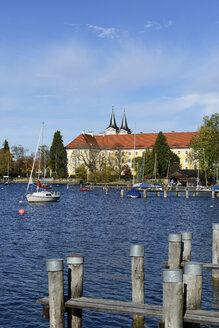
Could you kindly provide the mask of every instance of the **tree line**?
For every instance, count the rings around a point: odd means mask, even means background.
[[[34,153],[28,154],[28,149],[25,149],[22,145],[10,147],[6,138],[3,143],[3,146],[0,150],[0,176],[10,176],[10,178],[19,177],[28,177],[31,171],[35,154]],[[63,178],[67,177],[67,156],[60,131],[56,131],[54,134],[52,144],[50,149],[45,145],[41,146],[39,151],[41,152],[41,167],[45,168],[46,177]],[[35,172],[39,166],[39,159],[36,163],[36,167]]]
[[[130,166],[127,164],[128,158],[120,144],[114,144],[114,151],[110,157],[97,145],[88,145],[88,152],[85,153],[79,148],[75,157],[75,177],[86,182],[89,173],[89,181],[96,182],[106,182],[121,179],[130,180],[132,176]],[[189,157],[190,161],[194,163],[196,170],[199,170],[201,177],[207,179],[209,183],[215,183],[218,178],[219,156],[219,114],[215,113],[210,116],[204,116],[202,125],[198,130],[198,135],[192,139],[190,146],[191,150]],[[173,152],[172,152],[163,133],[159,132],[152,150],[146,149],[141,157],[137,157],[132,161],[131,166],[135,174],[136,181],[141,176],[142,180],[163,178],[170,177],[172,173],[180,169],[180,158]],[[21,177],[28,177],[31,171],[34,154],[27,155],[28,150],[21,145],[10,147],[7,140],[4,140],[0,153],[0,176]],[[60,131],[55,131],[50,149],[44,144],[41,149],[43,167],[46,167],[46,177],[63,178],[67,177],[67,154],[65,149]]]

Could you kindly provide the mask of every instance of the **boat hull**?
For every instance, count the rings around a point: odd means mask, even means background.
[[[43,192],[36,192],[34,193],[25,195],[29,203],[36,203],[51,202],[55,202],[59,200],[60,199],[60,195],[59,193]]]

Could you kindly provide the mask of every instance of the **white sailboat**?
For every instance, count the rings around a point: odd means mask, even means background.
[[[59,200],[60,198],[60,193],[58,192],[53,192],[50,187],[41,184],[39,179],[40,177],[40,172],[41,154],[41,150],[43,142],[44,123],[43,122],[42,126],[37,146],[36,150],[33,164],[28,184],[26,192],[26,197],[29,203],[50,202],[55,202]],[[31,185],[33,185],[32,177],[38,152],[39,152],[39,163],[38,174],[37,185],[37,189],[35,192],[31,193],[28,192]]]

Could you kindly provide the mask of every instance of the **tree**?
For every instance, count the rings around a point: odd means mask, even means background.
[[[125,164],[123,168],[123,176],[125,181],[131,180],[132,175],[131,170],[129,166],[130,165]]]
[[[9,152],[10,152],[10,150],[9,145],[7,140],[5,140],[3,144],[3,150]]]
[[[170,148],[166,140],[166,138],[162,132],[159,132],[156,140],[152,150],[152,154],[155,162],[156,159],[156,175],[158,174],[159,177],[165,177],[168,169],[168,165],[170,156]]]
[[[21,145],[17,146],[12,146],[12,151],[14,162],[14,175],[18,175],[22,176],[25,175],[26,171],[27,171],[26,156],[27,149],[23,149],[25,148]]]
[[[152,151],[148,149],[146,149],[144,153],[143,152],[142,157],[136,157],[135,160],[135,166],[136,176],[139,177],[140,177],[141,174],[141,180],[143,181],[144,180],[153,178],[154,159],[153,156]],[[144,160],[144,163],[143,168],[142,168],[142,164]],[[142,173],[141,173],[141,169],[142,169]]]
[[[82,166],[76,168],[75,173],[76,178],[82,181],[83,182],[85,182],[87,179],[87,172],[86,168],[84,164],[80,165]]]
[[[166,138],[162,132],[159,133],[156,140],[152,150],[146,149],[142,157],[137,157],[135,160],[135,172],[137,168],[136,176],[140,177],[141,167],[142,169],[142,173],[141,178],[143,180],[155,178],[162,178],[167,177],[168,173],[170,174],[180,168],[180,160],[178,156],[173,152],[171,150],[166,140]],[[142,168],[142,164],[144,159],[144,164]],[[156,159],[156,164],[155,162]]]
[[[210,116],[203,116],[203,125],[199,128],[197,137],[193,138],[191,142],[191,146],[193,149],[193,157],[196,161],[202,173],[207,172],[208,178],[213,179],[214,171],[214,165],[217,165],[219,161],[219,114],[215,113]]]
[[[64,148],[62,137],[60,131],[56,131],[54,134],[53,140],[52,143],[50,150],[50,165],[52,170],[55,174],[56,176],[61,177],[66,177],[67,175],[67,155],[65,147]]]

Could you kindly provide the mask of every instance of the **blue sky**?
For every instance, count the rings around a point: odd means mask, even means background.
[[[0,115],[1,119],[0,138],[0,147],[6,138],[10,146],[21,145],[30,151],[35,150],[42,121],[46,122],[44,141],[50,147],[55,130],[60,130],[65,146],[84,130],[93,131],[97,134],[105,129],[109,124],[112,106],[114,107],[117,125],[121,125],[123,111],[125,108],[129,127],[137,132],[196,131],[202,123],[203,116],[218,112],[219,104],[219,0],[213,0],[173,0],[131,0],[73,0],[0,0]]]

